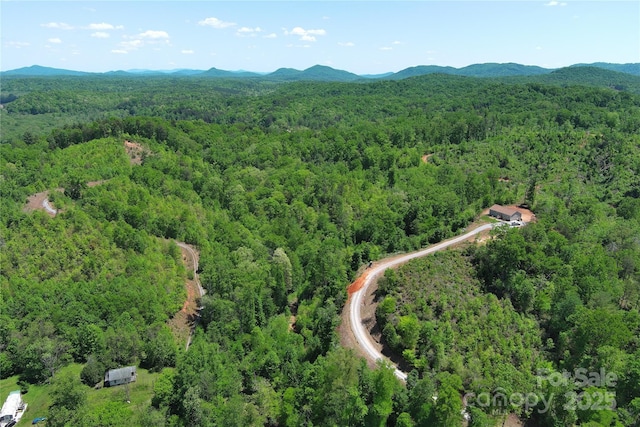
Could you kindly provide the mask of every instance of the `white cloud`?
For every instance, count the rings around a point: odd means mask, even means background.
[[[284,32],[285,35],[290,35],[299,36],[301,41],[306,41],[313,42],[317,41],[315,36],[322,36],[326,35],[326,31],[323,29],[316,29],[306,30],[301,27],[294,27],[290,32],[285,29]]]
[[[186,49],[181,51],[182,54],[194,54],[195,52],[193,50],[189,49]]]
[[[27,47],[30,46],[30,43],[26,42],[22,42],[10,41],[9,42],[5,42],[4,45],[8,47],[19,48]]]
[[[275,33],[271,33],[262,37],[265,38],[272,39],[277,38],[277,35]]]
[[[403,43],[399,41],[395,41],[391,43],[394,45],[400,45]]]
[[[389,51],[393,49],[392,47],[384,46],[386,47],[381,47],[380,50],[387,51]]]
[[[257,33],[262,32],[262,29],[259,27],[252,28],[248,27],[240,27],[242,28],[238,29],[236,34],[239,36],[250,37],[255,37]]]
[[[119,49],[118,49],[111,50],[111,53],[120,54],[127,54],[128,52],[127,50]]]
[[[556,0],[552,0],[548,2],[550,3],[546,3],[545,6],[551,6],[549,7],[558,6],[565,6],[568,4],[565,2],[559,2]]]
[[[41,24],[41,27],[56,29],[68,30],[72,30],[73,28],[74,27],[70,25],[65,23],[59,22],[50,22],[45,24]]]
[[[148,30],[144,32],[139,34],[138,37],[146,39],[168,39],[169,37],[168,33],[164,31]]]
[[[356,45],[352,42],[338,42],[339,47],[340,46],[347,47],[352,47]]]
[[[535,49],[539,51],[544,49],[540,46],[537,46]]]
[[[139,39],[134,39],[136,40],[125,41],[120,43],[120,45],[123,49],[128,51],[137,49],[143,46],[144,42],[143,41]]]
[[[229,27],[235,26],[237,24],[235,23],[229,22],[225,22],[217,18],[213,17],[210,17],[198,22],[199,25],[204,26],[210,26],[217,29],[223,29]]]
[[[247,27],[242,27],[237,31],[240,32],[247,33],[260,32],[262,31],[260,27],[251,28]]]
[[[116,28],[111,24],[106,23],[102,22],[104,23],[92,23],[88,25],[85,29],[90,30],[112,30]]]
[[[49,38],[48,41],[50,43],[58,44],[62,43],[62,40],[59,38]]]
[[[317,35],[321,35],[322,36],[326,35],[326,31],[323,29],[319,29],[315,30],[309,30],[308,29],[307,34]]]
[[[155,45],[162,44],[170,46],[171,45],[168,33],[164,31],[148,30],[142,33],[132,36],[125,35],[121,36],[126,39],[118,44],[118,49],[115,49],[117,52],[111,51],[117,53],[129,52],[134,51],[148,45]],[[154,49],[159,50],[156,46]]]
[[[99,31],[91,34],[91,37],[98,38],[109,38],[110,36],[110,34],[106,32]]]

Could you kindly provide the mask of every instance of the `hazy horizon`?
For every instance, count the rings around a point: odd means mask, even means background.
[[[39,67],[69,71],[100,74],[104,74],[114,72],[125,72],[133,74],[138,73],[162,73],[169,74],[182,71],[205,72],[214,68],[222,71],[226,71],[234,73],[250,73],[262,75],[269,75],[281,69],[293,69],[290,67],[283,67],[273,70],[264,72],[260,72],[252,70],[241,69],[235,70],[226,70],[215,67],[211,67],[206,69],[180,68],[168,69],[143,69],[139,68],[131,69],[117,69],[97,72],[93,72],[84,70],[70,69],[51,67],[39,64],[32,64],[32,65],[9,70],[4,70],[0,72],[7,72],[34,67]],[[402,70],[376,73],[353,73],[349,70],[345,70],[333,67],[327,66],[337,71],[344,71],[361,76],[371,75],[371,76],[391,74],[410,68],[421,67],[438,67],[445,68],[450,66],[432,64],[428,65],[422,64],[416,64],[408,67]],[[510,63],[476,63],[461,67],[450,67],[458,70],[477,65],[485,65],[492,64],[505,65],[512,64],[530,67],[538,67],[537,65]],[[585,65],[590,65],[604,62],[599,61],[592,63],[571,64],[568,66]],[[316,64],[304,69],[295,69],[298,71],[303,71],[316,66],[322,66],[322,64]],[[566,67],[550,68],[540,67],[551,71]],[[640,64],[638,63],[627,63],[625,64],[614,64],[617,65]]]
[[[366,1],[294,2],[263,1],[253,2],[168,1],[162,2],[4,1],[0,3],[3,45],[0,70],[5,71],[35,65],[89,72],[101,72],[136,69],[155,70],[189,69],[206,70],[212,68],[270,73],[280,68],[306,69],[314,65],[324,65],[358,74],[376,74],[399,71],[417,65],[449,66],[458,68],[481,63],[515,63],[555,69],[580,63],[606,62],[622,64],[640,62],[640,1],[551,1],[433,1],[387,2]]]

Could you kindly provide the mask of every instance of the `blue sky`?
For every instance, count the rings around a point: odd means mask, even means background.
[[[1,0],[0,4],[1,42],[0,67],[3,71],[36,64],[45,66],[95,72],[135,69],[169,70],[179,68],[241,70],[270,72],[282,67],[304,69],[316,64],[326,65],[360,74],[372,74],[399,70],[416,65],[437,65],[458,67],[485,62],[511,62],[555,68],[577,63],[610,62],[619,63],[640,62],[640,1],[573,1],[569,0],[511,1],[324,1],[232,1],[13,1]]]

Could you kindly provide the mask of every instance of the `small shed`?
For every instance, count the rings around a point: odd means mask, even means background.
[[[107,371],[104,378],[104,386],[107,387],[119,385],[134,382],[136,381],[137,377],[136,366],[127,366],[129,367],[124,367]]]
[[[490,207],[489,215],[506,221],[520,221],[522,218],[522,214],[516,209],[496,204]]]

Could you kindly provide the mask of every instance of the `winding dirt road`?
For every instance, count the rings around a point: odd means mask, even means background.
[[[200,298],[205,295],[205,291],[201,284],[198,274],[199,256],[197,252],[193,248],[191,245],[181,242],[176,242],[176,245],[183,249],[187,253],[191,259],[192,263],[194,276],[193,280],[196,284],[198,288],[198,293]],[[199,317],[197,312],[201,308],[195,307],[196,313],[190,329],[189,334],[186,345],[185,350],[189,350],[188,349],[191,343],[192,337],[196,327]]]
[[[431,246],[425,249],[415,252],[381,261],[367,270],[361,277],[357,279],[354,283],[362,281],[362,286],[358,289],[352,292],[350,296],[350,302],[349,323],[357,344],[368,358],[374,361],[382,360],[386,359],[374,345],[373,340],[370,334],[362,324],[361,308],[363,304],[363,297],[366,293],[368,286],[387,269],[394,267],[407,262],[413,259],[422,257],[441,250],[466,240],[482,232],[504,224],[501,222],[497,223],[485,224],[462,235]],[[395,376],[405,382],[408,375],[390,361],[389,362],[395,369]]]
[[[197,272],[199,267],[199,256],[191,246],[185,243],[181,242],[176,242],[177,246],[178,246],[186,250],[190,255],[192,259],[193,263],[194,277],[194,281],[197,283],[200,297],[204,296],[205,292],[204,288],[202,286]]]

